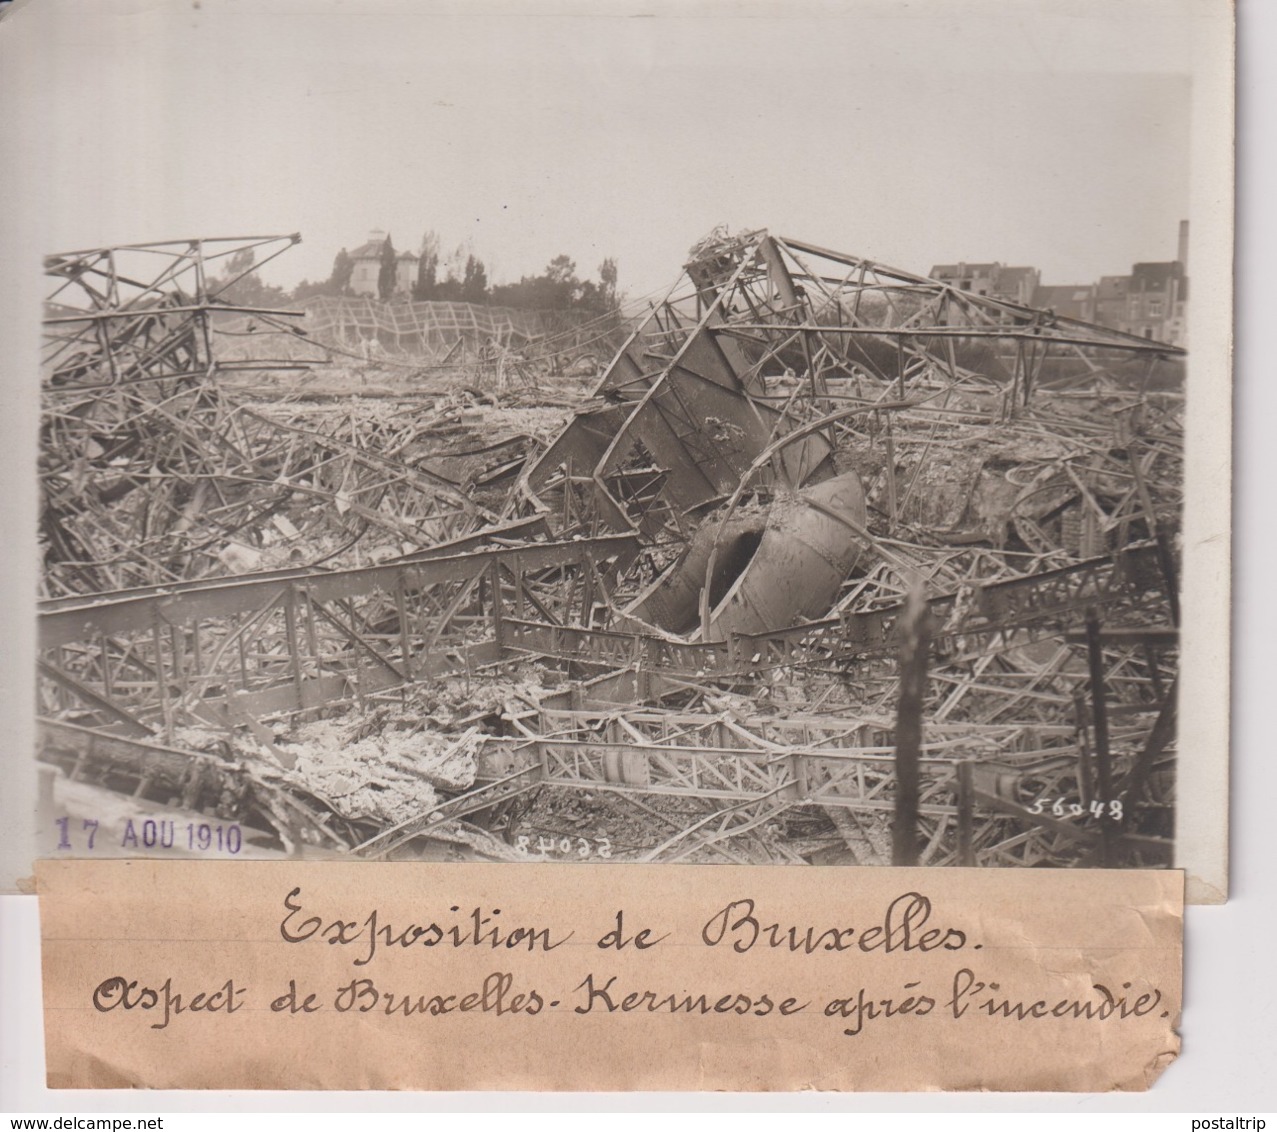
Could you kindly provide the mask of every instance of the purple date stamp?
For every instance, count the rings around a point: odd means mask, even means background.
[[[207,822],[184,822],[169,818],[127,819],[121,828],[106,826],[96,819],[63,816],[54,820],[59,834],[57,850],[62,851],[116,848],[138,851],[155,850],[181,850],[189,852],[238,855],[243,847],[243,833],[239,823]]]

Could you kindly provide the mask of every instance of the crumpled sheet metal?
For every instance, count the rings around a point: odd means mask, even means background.
[[[701,630],[704,640],[725,641],[732,633],[756,633],[787,627],[827,612],[838,590],[856,561],[866,552],[860,532],[865,532],[866,508],[864,488],[855,472],[848,472],[791,497],[782,497],[774,503],[757,550],[720,602],[709,611],[708,625]]]
[[[683,557],[625,612],[668,631],[710,641],[726,641],[733,633],[760,633],[788,627],[826,613],[848,573],[865,553],[867,513],[864,488],[856,472],[848,472],[796,494],[781,495],[764,514],[754,512],[704,520]]]

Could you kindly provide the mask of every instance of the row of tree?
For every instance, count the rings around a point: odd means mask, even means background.
[[[567,254],[554,257],[540,275],[522,277],[517,283],[490,285],[485,263],[463,244],[444,257],[439,236],[429,231],[422,237],[414,276],[409,292],[413,301],[453,301],[541,310],[577,310],[601,313],[618,310],[620,299],[617,286],[618,273],[615,259],[609,257],[598,267],[598,281],[578,278],[576,264]],[[329,279],[316,282],[302,281],[288,297],[295,303],[317,295],[347,296],[356,294],[351,285],[355,261],[344,247],[337,253]],[[384,300],[403,292],[398,275],[399,257],[388,234],[379,252],[378,295]]]

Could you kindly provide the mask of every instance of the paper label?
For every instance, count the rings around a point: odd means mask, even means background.
[[[1179,872],[564,865],[43,861],[39,866],[49,1087],[257,1088],[286,1089],[1106,1090],[1146,1088],[1177,1054],[1181,992],[1183,877]]]

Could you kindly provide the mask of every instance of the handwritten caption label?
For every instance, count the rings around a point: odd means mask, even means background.
[[[1179,874],[593,865],[407,865],[284,863],[41,861],[40,866],[50,1086],[533,1088],[962,1088],[1085,1089],[1146,1087],[1177,1052],[1183,883]]]

